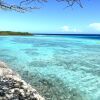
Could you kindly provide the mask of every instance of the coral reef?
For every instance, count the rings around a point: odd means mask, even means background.
[[[31,87],[32,86],[28,84],[23,80],[22,80],[20,76],[16,73],[10,69],[8,67],[5,63],[0,61],[0,100],[44,100],[44,98],[40,96],[36,90]]]

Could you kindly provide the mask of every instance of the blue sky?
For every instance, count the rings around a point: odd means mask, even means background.
[[[13,11],[4,11],[0,10],[0,30],[7,31],[22,31],[36,33],[71,33],[75,32],[76,33],[100,33],[100,0],[82,0],[83,6],[85,8],[80,8],[77,4],[70,8],[71,7],[64,9],[66,6],[66,4],[62,3],[57,3],[56,0],[49,0],[49,2],[41,5],[42,8],[38,10],[34,10],[31,12],[24,13],[20,13]]]

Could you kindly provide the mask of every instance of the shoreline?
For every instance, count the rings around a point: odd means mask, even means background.
[[[33,34],[28,32],[20,32],[8,31],[0,31],[0,36],[33,36]]]
[[[8,67],[4,62],[0,61],[0,100],[10,100],[14,99],[21,100],[46,100],[41,96],[40,96],[38,92],[33,88],[32,87],[32,86],[27,83],[23,80],[21,79],[20,75],[15,72]]]

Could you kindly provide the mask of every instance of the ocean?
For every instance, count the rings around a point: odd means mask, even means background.
[[[74,35],[44,35],[24,36],[0,36],[0,60],[3,61],[8,64],[9,67],[20,74],[23,79],[30,84],[43,96],[44,96],[46,100],[100,100],[100,36],[98,35],[76,35],[72,34]]]

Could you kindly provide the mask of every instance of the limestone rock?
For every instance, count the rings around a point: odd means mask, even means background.
[[[32,88],[32,86],[28,84],[23,80],[21,78],[19,75],[10,69],[8,67],[5,63],[0,61],[0,100],[44,100],[44,98],[40,96],[36,90]]]

